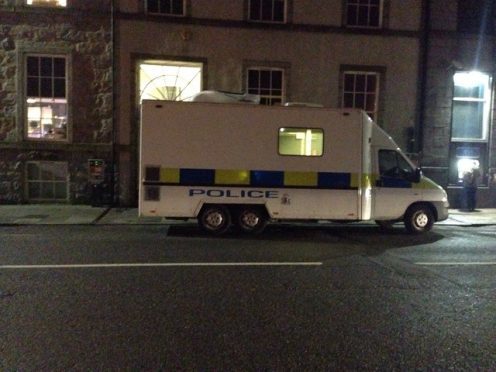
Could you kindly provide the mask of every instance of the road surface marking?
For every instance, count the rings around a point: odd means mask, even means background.
[[[424,266],[491,266],[496,265],[496,261],[476,261],[472,262],[418,262],[414,263],[417,265]]]
[[[64,269],[87,268],[104,268],[137,267],[228,267],[243,266],[247,267],[252,266],[321,266],[323,262],[198,262],[186,263],[179,262],[177,263],[113,263],[91,264],[58,264],[36,265],[0,265],[0,269]]]

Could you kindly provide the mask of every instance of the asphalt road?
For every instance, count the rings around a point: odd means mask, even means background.
[[[194,227],[178,225],[165,230],[163,226],[0,226],[0,370],[310,370],[413,370],[495,370],[496,363],[496,226],[476,227],[437,226],[432,233],[421,236],[408,236],[401,227],[385,234],[373,226],[270,226],[262,236],[252,237],[234,234],[221,238],[208,237]]]

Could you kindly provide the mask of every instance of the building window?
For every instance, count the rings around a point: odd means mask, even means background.
[[[452,111],[449,180],[450,185],[462,185],[463,176],[466,171],[476,168],[482,175],[486,172],[488,163],[488,139],[492,94],[491,90],[492,80],[490,75],[475,71],[455,73],[453,79],[453,92]],[[484,185],[488,180],[483,176],[481,181]]]
[[[486,140],[487,138],[490,111],[491,83],[491,79],[489,75],[478,72],[459,72],[454,75],[454,90],[452,112],[452,140]]]
[[[363,109],[373,120],[377,120],[379,83],[379,73],[375,72],[343,71],[343,84],[342,107],[345,108],[354,108]]]
[[[67,201],[68,197],[68,166],[66,162],[44,161],[39,161],[37,162],[27,162],[26,166],[27,192],[27,199],[34,201]]]
[[[149,60],[139,63],[139,71],[140,101],[144,99],[153,100],[187,101],[202,90],[203,68],[203,63],[172,61]]]
[[[322,156],[323,152],[323,129],[299,128],[280,128],[279,131],[278,151],[280,155],[307,156]]]
[[[67,3],[67,0],[26,0],[26,4],[28,5],[39,6],[58,7],[66,7]]]
[[[346,5],[346,22],[347,26],[354,27],[377,28],[382,27],[382,14],[383,0],[347,0]]]
[[[163,15],[184,16],[185,14],[185,9],[184,0],[147,0],[146,5],[146,9],[148,13],[159,14]]]
[[[26,134],[27,139],[52,140],[67,140],[68,101],[67,100],[67,77],[66,58],[57,56],[27,56],[26,61]]]
[[[271,22],[282,23],[286,22],[286,0],[249,0],[249,20],[253,21],[262,22]]]
[[[282,104],[284,101],[284,72],[282,69],[266,68],[248,68],[247,73],[247,89],[249,94],[260,95],[260,104],[269,105]]]

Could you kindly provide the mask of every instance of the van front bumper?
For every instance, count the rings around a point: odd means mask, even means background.
[[[435,208],[436,208],[437,222],[446,220],[448,218],[449,214],[448,209],[450,204],[446,201],[440,201],[438,202],[434,202],[432,203]]]

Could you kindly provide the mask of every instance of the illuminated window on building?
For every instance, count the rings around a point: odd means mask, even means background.
[[[286,10],[286,0],[249,0],[249,20],[263,22],[271,22],[284,23],[286,20],[285,16]]]
[[[284,101],[284,72],[282,69],[266,68],[248,68],[247,73],[247,89],[249,94],[260,95],[260,103],[266,105],[271,105],[282,104]]]
[[[139,91],[140,101],[144,99],[153,100],[187,101],[202,90],[203,68],[203,64],[201,63],[170,61],[150,60],[139,63]]]
[[[345,71],[343,74],[343,85],[342,108],[354,108],[363,109],[373,120],[377,120],[378,104],[379,74],[375,72],[367,72]]]
[[[147,5],[146,9],[148,13],[161,14],[165,15],[184,16],[185,14],[185,9],[184,0],[147,0]]]
[[[323,153],[323,129],[301,128],[279,128],[279,139],[278,150],[280,155],[307,156],[321,156]]]
[[[68,116],[67,91],[66,86],[67,84],[66,57],[44,56],[27,56],[26,61],[26,134],[27,139],[52,140],[67,140],[67,122]]]
[[[67,3],[67,0],[27,0],[26,3],[27,5],[40,6],[47,6],[62,7],[66,7]]]
[[[489,75],[478,72],[459,72],[454,75],[454,90],[452,112],[452,140],[487,140],[490,110],[491,84],[491,79]]]
[[[382,27],[382,0],[347,0],[346,11],[346,22],[347,26],[355,27],[378,28]]]
[[[32,201],[67,201],[69,193],[68,192],[69,181],[68,172],[68,164],[65,162],[49,161],[26,162],[27,196],[27,198]]]

